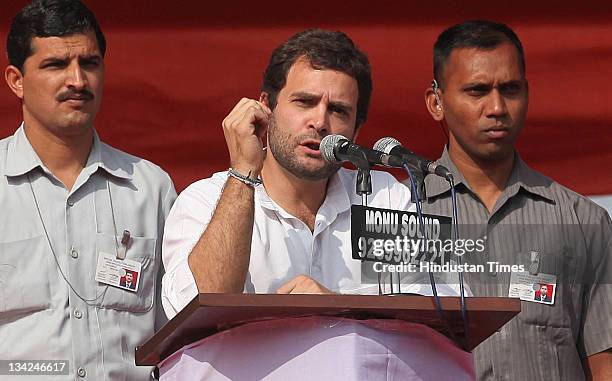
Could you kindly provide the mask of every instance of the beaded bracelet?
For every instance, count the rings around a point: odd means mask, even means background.
[[[252,179],[254,178],[250,178],[250,176],[251,172],[249,170],[249,172],[246,176],[242,174],[231,168],[229,168],[228,171],[228,176],[232,177],[252,187],[255,187],[262,184],[262,180],[258,178]]]

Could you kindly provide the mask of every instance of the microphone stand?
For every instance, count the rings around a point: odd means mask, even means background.
[[[362,197],[362,206],[368,206],[367,196],[372,194],[372,184],[370,170],[371,170],[371,166],[369,162],[365,153],[360,151],[357,156],[354,156],[351,162],[356,166],[358,170],[356,182],[356,194]],[[382,295],[381,276],[378,272],[378,283],[379,295]]]
[[[412,174],[412,180],[415,184],[416,192],[417,193],[411,194],[411,201],[415,204],[421,200],[426,200],[426,195],[425,182],[424,182],[426,174],[425,174],[419,169],[415,167],[410,166]]]
[[[362,197],[362,206],[367,206],[367,195],[370,195],[372,192],[372,185],[370,172],[371,166],[369,162],[365,153],[360,151],[351,161],[358,169],[356,184],[356,194]]]
[[[419,168],[408,163],[405,163],[405,166],[408,166],[410,170],[409,175],[409,180],[413,186],[412,189],[414,190],[411,194],[411,202],[415,204],[415,205],[426,198],[425,178],[427,175]],[[397,280],[397,293],[402,295],[401,286],[401,277],[402,276],[398,275]],[[393,281],[393,275],[391,272],[390,276],[390,280],[391,294],[394,294]]]
[[[362,206],[367,206],[367,196],[372,193],[372,187],[370,171],[371,170],[358,167],[358,171],[356,185],[356,193],[362,197]]]
[[[421,200],[425,200],[426,198],[425,178],[428,174],[423,171],[422,169],[404,159],[404,170],[407,166],[409,170],[409,176],[408,180],[410,183],[409,188],[412,188],[411,195],[411,203],[417,204]],[[414,185],[414,187],[411,186]]]

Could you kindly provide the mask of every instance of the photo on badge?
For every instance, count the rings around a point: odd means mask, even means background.
[[[538,283],[534,283],[533,290],[534,288],[534,301],[547,304],[553,304],[554,298],[555,288],[555,284]]]
[[[136,293],[139,279],[139,273],[135,271],[127,269],[121,269],[120,272],[121,276],[119,280],[119,287]]]
[[[129,259],[117,259],[116,256],[108,253],[100,252],[97,265],[95,279],[99,282],[112,286],[121,288],[128,291],[137,292],[140,279],[140,275],[142,267],[141,263],[137,261]]]

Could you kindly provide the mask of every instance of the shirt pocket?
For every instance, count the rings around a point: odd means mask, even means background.
[[[50,308],[50,283],[48,266],[51,254],[48,249],[48,244],[42,235],[32,238],[10,242],[0,242],[0,318],[2,319],[14,317]]]
[[[565,281],[565,277],[573,267],[573,263],[569,257],[560,249],[553,249],[555,250],[541,252],[539,261],[538,274],[547,274],[557,276],[555,287],[554,296],[554,303],[551,305],[528,301],[521,302],[522,307],[519,316],[524,323],[531,324],[538,326],[559,327],[570,328],[572,322],[569,315],[566,312],[566,308],[572,308],[572,305],[566,305],[564,294],[569,293],[571,296],[572,285]],[[530,254],[526,252],[523,256],[523,262],[527,271],[529,267]]]
[[[157,238],[152,238],[136,237],[132,236],[126,252],[126,258],[141,263],[141,269],[140,278],[137,292],[133,292],[98,282],[98,294],[103,294],[102,299],[99,303],[99,307],[102,308],[133,312],[147,312],[152,308],[155,300],[157,273],[159,267],[156,258],[156,248]],[[121,236],[116,237],[112,235],[103,233],[98,233],[96,238],[98,255],[102,252],[110,254],[116,253],[117,243],[121,241]]]

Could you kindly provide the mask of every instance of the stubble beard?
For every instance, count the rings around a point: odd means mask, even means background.
[[[282,127],[278,127],[274,116],[272,116],[269,122],[268,131],[269,146],[268,148],[275,159],[285,170],[297,177],[304,180],[314,181],[327,179],[339,170],[340,165],[323,162],[322,166],[314,169],[307,168],[304,164],[300,162],[300,158],[295,154],[295,150],[299,143],[306,138],[311,138],[319,140],[323,137],[315,133],[311,134],[305,134],[293,137],[283,133]],[[323,161],[323,157],[319,159]]]

